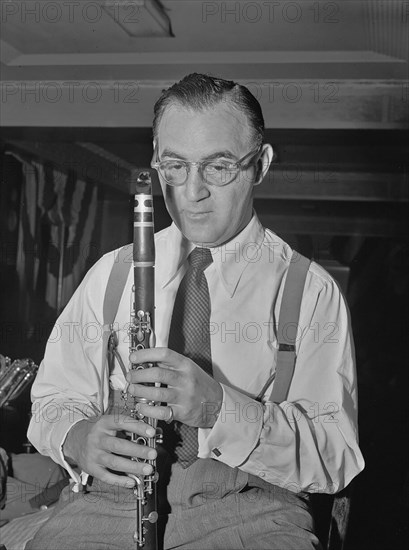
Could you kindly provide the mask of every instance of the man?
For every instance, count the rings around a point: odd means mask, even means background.
[[[307,275],[299,320],[300,335],[297,340],[297,362],[287,399],[278,405],[268,400],[277,357],[277,323],[285,281],[293,250],[276,235],[262,227],[253,209],[254,187],[263,181],[272,159],[272,146],[263,143],[264,123],[259,103],[245,87],[227,81],[193,73],[163,93],[155,106],[153,166],[157,169],[167,208],[174,223],[156,236],[156,348],[133,352],[131,360],[136,363],[153,362],[157,366],[123,375],[118,364],[110,375],[110,389],[127,389],[130,394],[163,403],[159,406],[140,405],[140,413],[165,421],[174,419],[182,441],[172,454],[167,490],[168,512],[164,537],[164,548],[226,549],[249,548],[318,548],[307,498],[307,492],[335,492],[345,487],[364,465],[357,441],[356,379],[347,309],[335,283],[325,271],[312,262]],[[134,509],[131,490],[134,480],[120,473],[147,474],[152,468],[131,458],[155,458],[156,451],[116,436],[122,430],[149,437],[151,428],[135,420],[107,413],[109,389],[101,340],[90,329],[103,325],[102,304],[108,278],[116,257],[113,252],[103,257],[89,272],[57,323],[59,338],[51,338],[33,390],[33,416],[28,435],[37,448],[65,466],[80,485],[73,463],[82,473],[81,483],[88,481],[86,493],[64,494],[52,520],[41,530],[30,548],[132,548]],[[200,362],[193,351],[178,347],[176,321],[180,294],[197,248],[209,260],[196,277],[209,296],[209,319],[196,329],[204,348]],[[129,299],[132,282],[130,275],[117,312],[119,354],[127,358],[126,327],[129,321]],[[183,458],[185,425],[193,427],[197,446],[193,458]],[[202,358],[211,352],[210,371]]]

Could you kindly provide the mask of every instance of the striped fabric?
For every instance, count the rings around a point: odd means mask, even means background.
[[[18,157],[23,167],[24,176],[19,226],[17,261],[16,267],[19,279],[21,302],[20,314],[27,320],[32,319],[35,310],[42,301],[58,315],[70,298],[86,272],[99,257],[100,228],[102,201],[101,186],[79,179],[73,171],[63,172],[48,163],[43,164]]]

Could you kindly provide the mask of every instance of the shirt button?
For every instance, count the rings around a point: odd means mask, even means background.
[[[218,448],[214,448],[213,450],[212,448],[212,452],[215,456],[219,457],[221,454],[220,450]]]
[[[259,477],[265,477],[265,475],[266,475],[264,471],[259,472]]]

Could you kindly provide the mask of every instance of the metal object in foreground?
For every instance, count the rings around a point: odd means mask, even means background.
[[[12,362],[8,357],[0,356],[0,408],[4,406],[7,403],[17,398],[34,379],[38,370],[38,367],[33,360],[28,358],[22,359],[17,359]]]

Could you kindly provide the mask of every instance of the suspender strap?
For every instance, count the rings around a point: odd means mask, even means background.
[[[114,262],[108,281],[105,293],[103,307],[104,331],[103,349],[107,349],[107,353],[109,372],[112,372],[115,356],[117,358],[122,369],[126,376],[126,369],[116,349],[118,343],[116,334],[113,328],[113,325],[128,276],[131,265],[130,259],[132,252],[132,243],[120,249],[117,257]],[[103,361],[105,361],[105,353],[103,353]]]
[[[103,311],[104,325],[111,325],[114,321],[128,276],[131,265],[129,258],[132,251],[132,245],[127,245],[120,249],[117,257],[114,262],[108,281],[104,298]]]
[[[284,401],[287,397],[294,371],[296,359],[295,346],[297,338],[299,325],[298,324],[302,297],[304,289],[306,277],[311,261],[298,253],[293,252],[285,283],[279,316],[277,340],[278,340],[278,346],[276,370],[276,375],[271,395],[269,401],[279,404]]]

